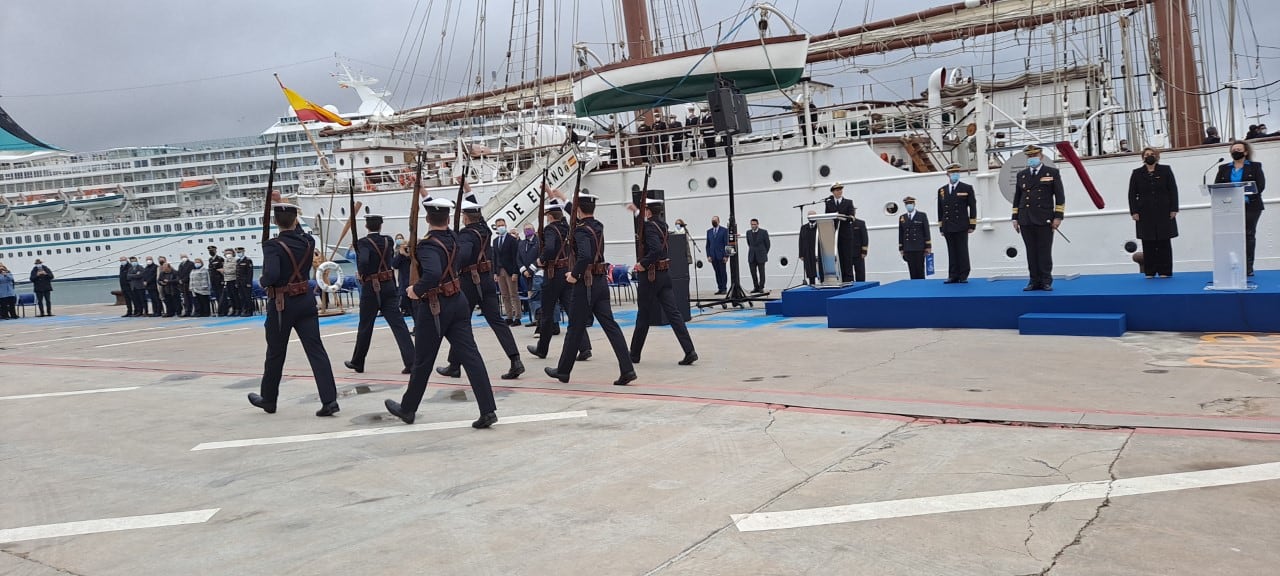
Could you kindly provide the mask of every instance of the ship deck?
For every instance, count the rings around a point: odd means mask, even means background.
[[[469,428],[477,412],[466,382],[434,377],[414,428],[389,418],[381,401],[399,397],[405,382],[389,333],[379,329],[363,375],[342,369],[355,339],[355,314],[321,319],[324,341],[338,377],[342,411],[334,418],[315,418],[318,400],[300,344],[292,343],[277,415],[249,407],[244,394],[257,389],[263,352],[261,319],[123,319],[119,307],[66,306],[54,317],[5,321],[0,339],[0,462],[0,574],[802,574],[1265,574],[1280,563],[1274,503],[1280,496],[1280,335],[1131,332],[1121,338],[1025,337],[1006,329],[828,329],[825,318],[768,317],[761,308],[696,313],[690,326],[701,360],[692,367],[676,366],[679,349],[668,328],[654,328],[634,386],[610,386],[617,373],[602,333],[591,328],[595,357],[578,364],[568,385],[541,375],[560,350],[557,337],[550,360],[524,359],[529,370],[519,381],[494,381],[501,421],[490,431]],[[493,375],[505,368],[492,333],[477,323],[477,338]],[[617,313],[628,336],[634,311],[624,304]],[[520,346],[531,343],[532,328],[515,328]]]

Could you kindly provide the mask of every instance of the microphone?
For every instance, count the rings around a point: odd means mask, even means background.
[[[1202,184],[1207,184],[1207,176],[1209,172],[1217,168],[1221,164],[1225,161],[1225,157],[1220,157],[1213,165],[1202,174]]]

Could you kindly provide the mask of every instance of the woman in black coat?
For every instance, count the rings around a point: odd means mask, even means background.
[[[1256,194],[1245,195],[1246,268],[1248,276],[1254,276],[1254,260],[1257,223],[1264,208],[1262,197],[1266,182],[1261,163],[1251,160],[1251,146],[1243,141],[1236,141],[1231,144],[1229,151],[1233,161],[1219,167],[1214,183],[1241,182],[1253,181],[1256,186]]]
[[[1142,151],[1143,166],[1134,170],[1131,176],[1129,187],[1129,210],[1135,223],[1138,238],[1142,240],[1143,256],[1143,269],[1148,279],[1160,275],[1171,277],[1173,272],[1173,260],[1170,240],[1178,235],[1176,218],[1179,207],[1178,190],[1172,169],[1168,165],[1159,164],[1159,153],[1151,147]]]

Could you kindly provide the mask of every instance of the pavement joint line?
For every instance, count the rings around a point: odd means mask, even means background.
[[[35,341],[6,344],[8,346],[22,346],[64,341],[65,340],[74,340],[132,333],[161,330],[165,327],[150,327],[148,328],[135,329],[122,331],[61,337],[57,338]],[[177,329],[186,329],[190,327],[177,327]]]
[[[6,529],[0,529],[0,544],[31,540],[139,529],[204,523],[213,517],[221,508],[192,511],[123,517],[59,523]]]
[[[960,512],[1043,504],[1050,501],[1063,502],[1103,499],[1280,480],[1280,462],[1111,480],[1104,480],[874,502],[817,508],[730,515],[739,532],[767,531]]]
[[[194,447],[189,451],[199,451],[267,445],[285,444],[415,432],[470,428],[472,421],[451,421],[430,423],[381,427],[322,433],[201,443]],[[583,418],[588,416],[587,411],[573,411],[569,412],[547,413],[502,417],[495,426],[513,424]]]
[[[237,328],[190,334],[182,334],[141,340],[99,345],[95,348],[105,348],[160,341],[218,334],[238,331],[249,330],[251,327]]]
[[[0,396],[0,401],[7,400],[13,400],[52,397],[70,396],[90,394],[118,392],[140,389],[140,385],[130,387],[121,387],[58,392],[29,394],[8,396]]]

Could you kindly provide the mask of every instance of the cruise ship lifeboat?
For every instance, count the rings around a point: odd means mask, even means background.
[[[122,207],[126,201],[126,197],[118,191],[114,190],[89,190],[70,198],[69,203],[71,207],[80,210],[91,211]]]
[[[183,180],[179,187],[181,192],[190,193],[202,193],[212,191],[216,189],[218,184],[213,180]]]
[[[10,210],[15,214],[27,216],[33,216],[61,212],[66,206],[66,200],[57,195],[33,195],[20,198],[10,204]]]

